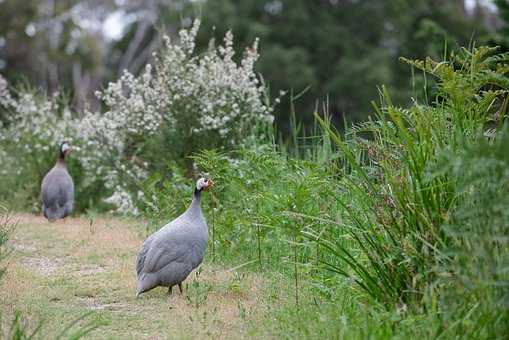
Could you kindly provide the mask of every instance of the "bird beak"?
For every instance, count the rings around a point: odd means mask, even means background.
[[[211,180],[209,180],[209,183],[207,187],[207,190],[211,189],[214,185],[214,182]]]

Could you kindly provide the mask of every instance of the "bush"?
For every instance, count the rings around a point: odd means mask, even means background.
[[[0,156],[2,163],[0,182],[0,199],[7,203],[10,208],[21,211],[28,211],[35,212],[40,211],[40,185],[44,176],[51,168],[57,159],[61,142],[65,140],[75,145],[75,150],[67,160],[67,165],[75,183],[75,210],[84,211],[92,207],[100,208],[104,206],[100,201],[107,193],[103,188],[103,182],[101,177],[91,175],[83,165],[85,141],[79,138],[78,133],[81,128],[81,120],[76,113],[70,110],[67,99],[64,95],[56,93],[49,97],[37,90],[27,87],[20,87],[11,91],[4,79],[0,77],[0,107],[8,112],[0,126]]]
[[[88,171],[104,175],[107,187],[115,191],[111,200],[126,210],[134,211],[137,200],[143,199],[139,184],[147,178],[149,173],[158,173],[168,179],[168,164],[176,161],[181,167],[186,163],[188,177],[193,171],[192,164],[187,160],[190,155],[205,148],[226,150],[244,143],[248,137],[258,133],[273,121],[272,108],[265,100],[265,88],[254,73],[254,64],[258,57],[256,41],[246,52],[238,65],[234,60],[233,37],[230,32],[225,36],[224,45],[216,46],[211,42],[209,49],[200,55],[195,53],[195,41],[200,21],[196,21],[191,29],[179,31],[180,44],[173,43],[168,36],[164,38],[164,48],[156,57],[155,66],[148,65],[142,75],[136,77],[127,72],[117,81],[98,94],[108,109],[104,114],[88,114],[85,118],[85,139],[92,152],[84,162]]]

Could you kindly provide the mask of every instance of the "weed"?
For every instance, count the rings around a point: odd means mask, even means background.
[[[196,280],[186,285],[186,300],[188,304],[196,308],[198,308],[205,303],[208,297],[208,294],[212,291],[213,287],[211,283]]]

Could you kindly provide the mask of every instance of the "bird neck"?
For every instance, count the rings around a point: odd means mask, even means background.
[[[194,193],[193,194],[193,198],[188,210],[201,210],[200,204],[201,198],[201,190],[195,189]]]
[[[60,153],[58,158],[56,164],[61,166],[65,166],[65,155],[62,153]]]
[[[201,191],[203,190],[198,190],[196,187],[193,194],[193,202],[197,202],[199,205],[201,198]]]

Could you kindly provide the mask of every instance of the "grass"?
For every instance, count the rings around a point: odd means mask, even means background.
[[[123,219],[99,218],[92,223],[86,218],[68,219],[64,222],[50,224],[40,217],[24,215],[12,241],[15,250],[1,288],[1,296],[4,315],[12,317],[13,310],[20,310],[35,320],[42,320],[43,327],[42,336],[51,338],[55,336],[65,324],[88,312],[92,312],[107,324],[89,335],[94,338],[159,338],[163,337],[190,338],[208,336],[230,338],[247,337],[250,323],[260,322],[264,318],[263,304],[256,303],[264,290],[264,276],[205,265],[187,280],[187,293],[182,296],[176,292],[168,298],[165,288],[156,289],[137,299],[135,295],[136,276],[134,266],[137,251],[143,239],[139,232],[139,222]],[[30,324],[36,328],[36,321]]]
[[[135,295],[136,279],[134,265],[136,254],[144,236],[138,220],[101,216],[94,218],[93,224],[89,218],[68,218],[65,222],[49,223],[42,217],[30,215],[19,215],[20,222],[12,239],[13,252],[6,275],[0,287],[4,327],[5,331],[16,310],[22,312],[27,330],[40,329],[38,335],[42,338],[54,338],[68,324],[88,313],[103,325],[85,337],[114,339],[137,338],[223,338],[228,339],[251,338],[324,338],[405,337],[414,334],[432,335],[426,316],[407,316],[404,311],[388,312],[379,308],[346,281],[328,297],[316,293],[315,283],[302,277],[299,306],[295,305],[292,277],[284,272],[270,271],[252,272],[207,262],[187,280],[185,295],[177,293],[167,297],[165,288],[157,288],[137,299]],[[77,324],[83,326],[86,322],[82,321]]]

